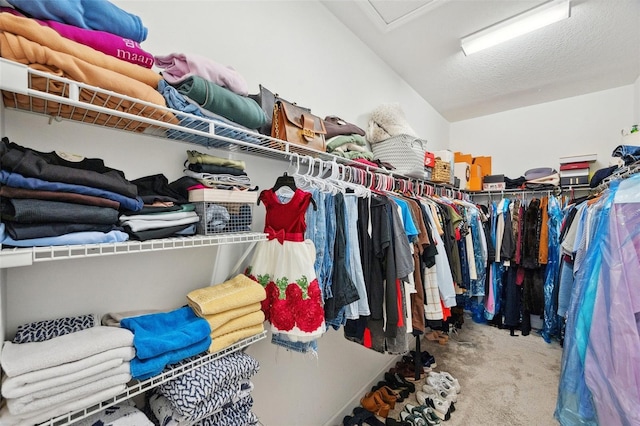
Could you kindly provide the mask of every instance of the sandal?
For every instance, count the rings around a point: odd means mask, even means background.
[[[411,393],[415,392],[415,384],[410,382],[406,380],[400,375],[394,372],[388,371],[384,376],[386,381],[390,384],[397,389],[401,388],[405,388]]]

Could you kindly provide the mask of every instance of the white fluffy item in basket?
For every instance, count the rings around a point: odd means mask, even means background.
[[[418,138],[417,134],[409,124],[399,103],[387,103],[379,106],[374,109],[371,114],[366,132],[366,139],[371,144],[375,144],[388,139],[391,137],[403,134],[412,136]]]

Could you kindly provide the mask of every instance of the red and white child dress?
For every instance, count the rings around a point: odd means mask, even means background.
[[[323,301],[314,268],[316,254],[313,242],[304,238],[306,228],[305,213],[311,201],[311,194],[300,189],[295,190],[290,201],[283,203],[272,189],[262,191],[260,198],[266,208],[265,231],[268,235],[268,240],[258,242],[252,261],[245,274],[265,287],[267,296],[262,305],[266,320],[270,322],[272,332],[282,334],[288,340],[294,342],[307,342],[317,339],[325,332]]]

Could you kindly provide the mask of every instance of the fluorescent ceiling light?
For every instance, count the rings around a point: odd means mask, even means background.
[[[570,0],[554,0],[529,10],[472,34],[461,39],[461,47],[466,56],[471,54],[541,28],[548,25],[570,17]]]

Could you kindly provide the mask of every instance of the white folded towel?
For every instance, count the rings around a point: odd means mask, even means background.
[[[127,226],[134,232],[138,232],[153,229],[159,229],[168,227],[181,225],[185,225],[197,222],[200,220],[196,213],[191,212],[195,214],[182,219],[172,220],[173,221],[164,220],[128,220],[121,222],[122,226]]]
[[[0,426],[32,426],[58,416],[74,411],[86,408],[116,396],[123,392],[126,388],[126,385],[118,385],[95,393],[82,398],[70,401],[48,409],[30,413],[23,415],[12,415],[5,404],[0,410]]]
[[[14,377],[29,372],[56,366],[75,361],[115,348],[133,346],[133,333],[126,329],[103,326],[98,326],[55,338],[47,341],[19,344],[14,344],[10,342],[5,342],[2,351],[0,363],[7,376]]]
[[[183,212],[161,213],[151,214],[127,215],[123,215],[119,216],[120,222],[124,222],[128,220],[139,220],[168,221],[172,221],[192,217],[197,216],[196,212],[190,211],[192,212]]]
[[[78,380],[54,386],[47,387],[37,391],[26,394],[18,398],[12,398],[13,401],[18,401],[21,403],[29,403],[36,400],[49,397],[69,391],[112,376],[121,375],[125,374],[130,375],[131,371],[129,362],[123,362],[118,366]]]
[[[6,402],[10,413],[14,415],[25,415],[31,413],[36,413],[40,411],[49,409],[96,393],[113,387],[119,385],[124,385],[131,380],[131,375],[129,371],[125,373],[111,375],[98,380],[91,381],[82,386],[70,389],[64,392],[59,392],[47,397],[36,399],[32,399],[27,396],[16,399],[7,399]]]
[[[1,390],[3,398],[17,398],[30,393],[57,386],[83,379],[118,366],[124,362],[129,361],[135,357],[135,349],[132,347],[121,347],[102,352],[77,361],[71,362],[57,366],[34,371],[18,375],[14,377],[4,377]]]

